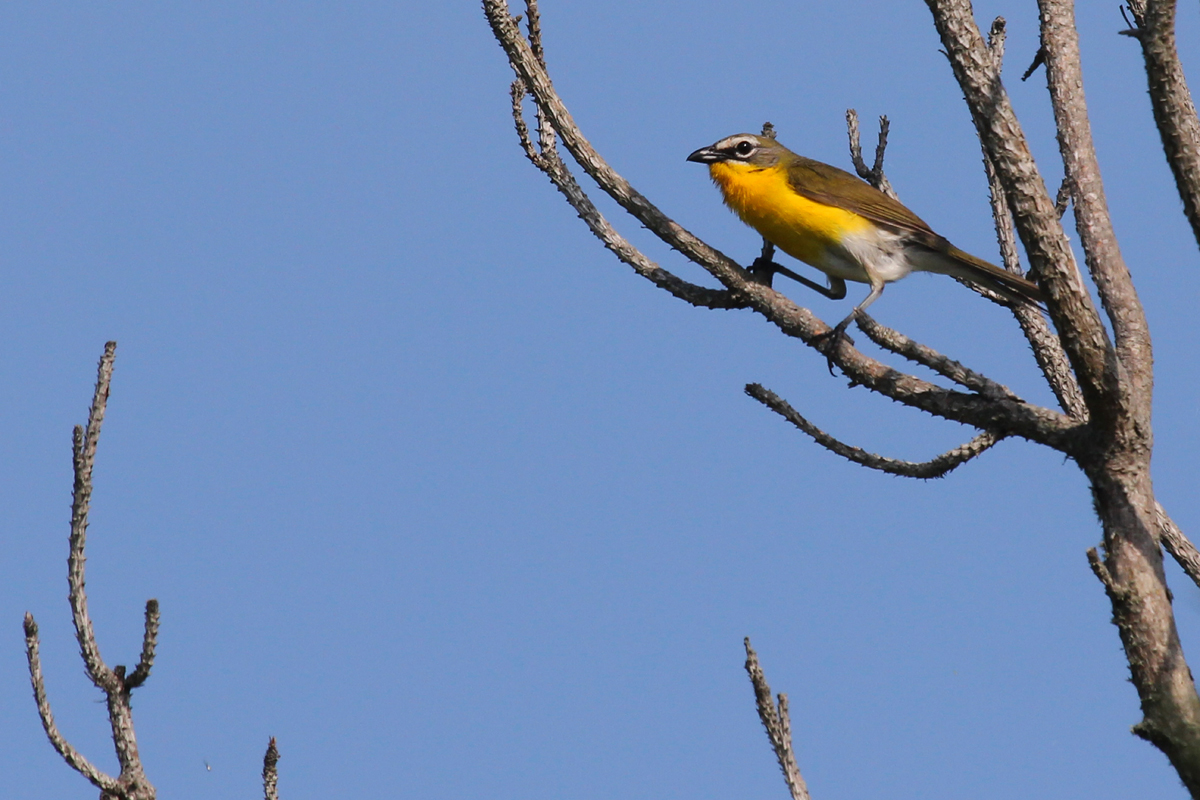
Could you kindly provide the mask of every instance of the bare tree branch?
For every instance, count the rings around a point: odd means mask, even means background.
[[[1047,300],[1048,308],[1090,410],[1103,409],[1106,399],[1116,392],[1116,375],[1109,371],[1108,355],[1111,351],[1106,332],[1072,258],[1070,245],[996,69],[996,59],[986,46],[973,17],[970,0],[926,0],[956,79],[962,89],[983,146],[995,169],[1012,211],[1015,224]]]
[[[1184,212],[1200,244],[1200,122],[1177,50],[1175,28],[1176,0],[1129,0],[1127,6],[1134,18],[1134,28],[1125,32],[1137,39],[1143,51],[1153,115],[1160,134],[1167,161],[1175,178],[1178,193],[1184,204]]]
[[[86,428],[75,427],[73,437],[74,484],[69,557],[68,566],[69,596],[77,639],[88,674],[95,685],[105,690],[116,689],[113,672],[107,667],[101,657],[88,611],[84,574],[86,539],[93,470],[98,440],[106,408],[115,354],[115,342],[108,342],[98,368],[97,382]]]
[[[541,111],[539,106],[539,128],[542,132],[540,152],[534,147],[522,114],[521,103],[526,94],[525,84],[518,78],[512,86],[512,112],[521,145],[528,159],[546,175],[602,243],[621,260],[657,286],[694,306],[711,309],[734,309],[747,307],[749,302],[732,291],[712,289],[685,281],[649,259],[615,230],[575,180],[554,147],[554,137],[549,123],[541,118]]]
[[[1160,504],[1156,503],[1156,518],[1158,525],[1160,540],[1164,547],[1172,556],[1188,576],[1200,587],[1200,553],[1195,546],[1169,516]]]
[[[1078,437],[1076,422],[1051,410],[1025,404],[950,391],[895,370],[859,352],[842,339],[834,348],[826,347],[829,328],[813,314],[767,286],[757,283],[746,271],[718,251],[705,244],[663,214],[604,161],[583,136],[555,91],[547,74],[520,31],[504,0],[484,0],[484,9],[497,40],[504,49],[514,70],[542,109],[573,158],[618,203],[664,241],[710,272],[749,306],[787,334],[821,350],[855,383],[915,408],[982,429],[1028,438],[1070,453]]]
[[[883,170],[884,160],[890,123],[886,115],[879,118],[880,128],[873,167],[868,168],[863,160],[858,116],[855,109],[847,109],[846,118],[851,159],[858,175],[874,187],[895,200],[899,199]]]
[[[64,760],[102,790],[101,800],[155,800],[156,791],[145,775],[138,750],[132,717],[130,691],[145,682],[153,663],[159,620],[158,601],[147,601],[145,629],[141,659],[133,674],[127,678],[125,666],[107,667],[101,657],[88,611],[84,570],[89,505],[93,489],[92,478],[97,447],[109,395],[116,344],[108,341],[100,361],[94,395],[86,428],[76,427],[73,434],[74,483],[68,565],[69,600],[78,643],[89,678],[104,691],[113,741],[121,771],[115,779],[101,773],[65,742],[54,725],[42,682],[37,650],[37,628],[30,614],[25,621],[27,649],[35,696],[47,735]]]
[[[753,685],[759,717],[766,731],[793,800],[810,800],[809,792],[798,768],[793,749],[787,698],[785,694],[778,694],[778,706],[774,701],[771,690],[759,663],[757,655],[751,646],[750,639],[746,636],[744,643],[747,656],[745,667]]]
[[[1005,386],[965,367],[958,362],[916,341],[901,333],[879,323],[867,314],[861,314],[857,320],[857,325],[874,342],[881,347],[904,357],[912,362],[920,364],[965,387],[986,396],[1013,400],[1021,402],[1020,398]]]
[[[53,747],[66,762],[70,766],[103,791],[116,791],[117,781],[98,769],[68,743],[58,730],[51,710],[44,684],[44,678],[40,663],[38,629],[32,614],[26,613],[24,620],[24,626],[28,664],[34,696],[43,727]]]
[[[149,676],[154,661],[160,620],[159,605],[157,599],[151,599],[146,603],[143,646],[139,662],[125,682],[127,688],[132,689],[141,686]]]
[[[1040,311],[1025,304],[1016,304],[1011,309],[1031,347],[1034,357],[1063,410],[1072,417],[1081,420],[1087,420],[1087,408],[1065,352],[1060,341],[1050,328]],[[1002,262],[1007,271],[1023,276],[1016,242],[1013,219],[1008,200],[990,156],[984,146],[983,160],[988,181],[990,201]],[[988,38],[988,50],[992,58],[992,68],[996,76],[1001,75],[1006,37],[1006,23],[1003,17],[993,19]],[[1060,201],[1066,186],[1065,181],[1059,192]],[[1062,211],[1057,215],[1061,219]]]
[[[1047,77],[1067,183],[1071,192],[1077,231],[1089,270],[1113,329],[1117,356],[1125,372],[1123,381],[1113,381],[1110,367],[1108,384],[1121,398],[1109,408],[1127,415],[1149,410],[1149,399],[1152,388],[1152,355],[1148,327],[1130,275],[1120,251],[1109,213],[1088,119],[1074,10],[1074,0],[1039,0],[1041,15],[1042,47],[1045,54]],[[1148,418],[1133,424],[1148,424]],[[1123,397],[1130,390],[1135,397]]]
[[[812,438],[815,442],[843,458],[866,467],[894,475],[928,480],[942,477],[954,469],[981,454],[1005,437],[988,432],[981,433],[968,442],[925,462],[912,462],[881,456],[844,443],[815,426],[775,393],[757,384],[750,384],[745,387],[746,393],[783,417]]]
[[[264,758],[264,763],[262,773],[265,800],[278,800],[278,794],[277,790],[278,776],[277,766],[280,756],[276,746],[276,737],[271,737]]]

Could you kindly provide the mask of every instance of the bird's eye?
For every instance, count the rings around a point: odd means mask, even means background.
[[[738,143],[735,147],[735,152],[740,156],[747,156],[752,152],[754,148],[751,142],[744,140]]]

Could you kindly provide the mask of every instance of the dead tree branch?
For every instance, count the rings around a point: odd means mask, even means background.
[[[967,368],[958,362],[920,343],[901,333],[879,323],[867,314],[861,314],[856,321],[859,328],[876,344],[913,362],[926,367],[962,386],[985,396],[1021,401],[1011,390],[983,375]]]
[[[1195,584],[1200,588],[1200,553],[1195,546],[1169,516],[1160,504],[1155,505],[1156,519],[1161,543]]]
[[[821,446],[848,460],[866,467],[898,476],[929,480],[941,477],[986,451],[1004,437],[988,432],[983,432],[967,442],[926,462],[912,462],[881,456],[842,442],[814,425],[775,393],[757,384],[750,384],[745,387],[746,393],[786,419]]]
[[[1178,193],[1184,205],[1184,211],[1196,239],[1200,244],[1200,122],[1177,50],[1175,28],[1176,0],[1129,0],[1126,6],[1133,16],[1134,24],[1130,30],[1122,32],[1135,37],[1142,48],[1154,120],[1159,131],[1166,158],[1175,179]]]
[[[782,693],[778,695],[778,706],[772,696],[772,692],[759,663],[758,658],[747,637],[744,642],[747,657],[745,667],[753,685],[759,717],[766,731],[793,800],[810,800],[808,789],[799,771],[793,750],[787,696]]]
[[[108,667],[102,659],[89,615],[84,573],[86,540],[95,456],[110,390],[116,342],[107,342],[100,362],[93,400],[86,427],[75,427],[73,435],[74,483],[68,565],[69,598],[77,639],[88,676],[105,694],[112,735],[121,771],[116,779],[98,770],[67,743],[55,726],[45,691],[38,652],[37,625],[29,613],[25,619],[27,654],[35,697],[45,730],[52,745],[69,765],[102,790],[101,800],[155,800],[155,790],[144,774],[134,731],[130,698],[131,690],[143,684],[148,677],[153,663],[159,623],[158,602],[152,599],[146,605],[145,628],[141,658],[133,673],[126,677],[124,666]]]
[[[265,800],[278,800],[277,786],[278,782],[278,773],[277,766],[280,756],[276,744],[276,737],[271,737],[264,758],[264,763],[262,773]]]
[[[1144,716],[1133,730],[1164,751],[1193,796],[1200,797],[1200,699],[1182,653],[1162,564],[1155,500],[1150,476],[1152,360],[1144,316],[1113,234],[1087,120],[1073,8],[1071,0],[1041,0],[1041,52],[1058,130],[1058,138],[1081,245],[1116,340],[1110,343],[1073,259],[1056,209],[1036,168],[995,67],[995,61],[983,43],[966,0],[927,0],[944,47],[1035,272],[1048,297],[1048,306],[1087,408],[1088,445],[1075,455],[1088,480],[1104,531],[1104,558],[1091,554],[1093,569],[1105,585]],[[1071,409],[1068,387],[1051,379],[1065,409]]]
[[[1070,188],[1076,226],[1086,263],[1112,327],[1123,380],[1118,380],[1112,365],[1105,365],[1106,382],[1113,393],[1106,407],[1124,414],[1136,414],[1141,408],[1148,410],[1152,380],[1152,357],[1148,327],[1130,275],[1120,251],[1109,213],[1087,112],[1073,0],[1040,0],[1042,43],[1045,54],[1047,78],[1065,172],[1065,181]]]
[[[982,144],[1008,200],[1018,233],[1031,263],[1031,268],[1047,297],[1049,311],[1089,409],[1103,408],[1106,400],[1116,391],[1115,376],[1108,369],[1110,348],[1107,335],[1072,257],[1070,245],[996,68],[996,61],[975,24],[969,0],[927,0],[945,51],[966,100]]]
[[[879,121],[880,126],[873,167],[868,168],[863,159],[858,115],[855,109],[847,109],[846,118],[851,159],[857,173],[861,178],[893,199],[899,200],[898,196],[886,176],[883,169],[884,160],[890,126],[887,116],[880,116]]]
[[[811,312],[758,281],[725,255],[710,247],[661,212],[609,166],[589,144],[553,88],[550,78],[503,0],[484,0],[484,11],[523,88],[530,92],[572,157],[606,193],[658,237],[715,276],[734,296],[734,304],[742,304],[762,315],[784,333],[820,350],[830,329]],[[1078,431],[1076,422],[1058,412],[1025,403],[948,390],[886,366],[843,341],[825,354],[855,383],[897,401],[944,418],[999,433],[1029,438],[1064,452],[1072,451]]]
[[[99,770],[69,744],[59,731],[53,717],[46,691],[40,662],[38,628],[32,614],[26,613],[24,620],[24,627],[29,671],[36,704],[43,727],[53,747],[68,764],[98,788],[105,792],[115,792],[117,781]]]
[[[1109,597],[1144,716],[1134,731],[1163,750],[1194,797],[1200,798],[1200,702],[1180,645],[1163,570],[1160,540],[1186,565],[1195,549],[1160,519],[1150,480],[1152,357],[1145,319],[1113,230],[1089,130],[1072,0],[1040,0],[1041,42],[1035,65],[1045,65],[1068,192],[1085,261],[1113,335],[1111,342],[1062,224],[1066,196],[1051,197],[1001,80],[1005,33],[1003,20],[995,20],[985,43],[968,0],[925,0],[979,136],[992,194],[992,208],[1005,268],[1020,274],[1016,238],[1023,244],[1032,274],[1043,291],[1053,330],[1035,309],[1015,309],[1016,317],[1064,413],[1026,403],[1005,387],[901,335],[868,322],[863,329],[883,347],[930,368],[971,391],[943,388],[873,360],[842,339],[828,347],[826,324],[666,216],[602,158],[579,130],[547,74],[535,0],[526,3],[531,26],[526,38],[504,0],[482,0],[488,20],[516,75],[513,93],[514,119],[525,155],[548,176],[611,250],[657,285],[699,306],[752,309],[784,333],[821,352],[855,384],[913,408],[983,431],[970,442],[922,465],[884,458],[844,444],[816,428],[776,396],[754,383],[746,390],[836,454],[876,469],[921,477],[943,474],[1007,437],[1016,436],[1054,448],[1075,460],[1088,478],[1104,532],[1104,554],[1094,553],[1090,560]],[[554,147],[559,143],[604,192],[656,236],[715,277],[722,291],[682,283],[640,254],[597,216]],[[884,124],[873,169],[863,162],[856,115],[847,116],[854,168],[866,179],[884,186],[882,163],[887,131]],[[1144,12],[1137,26],[1174,25],[1171,0],[1133,0]],[[519,111],[528,95],[538,109],[539,131],[550,131],[535,149]],[[1172,101],[1194,118],[1189,99]],[[1161,21],[1147,21],[1154,1]]]

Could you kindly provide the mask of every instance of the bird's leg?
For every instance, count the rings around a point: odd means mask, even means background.
[[[774,261],[769,257],[761,256],[750,265],[750,272],[768,286],[772,286],[772,279],[775,274],[780,274],[813,290],[825,297],[834,300],[843,299],[846,295],[846,285],[844,280],[828,275],[829,287],[825,286],[806,278]]]
[[[833,374],[833,365],[832,355],[839,345],[842,339],[852,342],[845,332],[849,325],[857,319],[867,307],[873,303],[882,294],[885,284],[882,280],[871,275],[871,290],[867,297],[860,303],[841,321],[833,329],[817,336],[818,349],[826,355],[830,373]],[[842,285],[843,295],[845,287],[844,282],[839,281]],[[836,279],[831,277],[831,283]]]

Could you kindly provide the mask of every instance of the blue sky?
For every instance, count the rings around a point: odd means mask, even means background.
[[[164,620],[155,674],[133,699],[146,770],[163,798],[255,797],[267,737],[278,736],[283,797],[716,798],[786,798],[742,669],[741,637],[751,635],[775,689],[790,693],[800,765],[816,797],[1184,797],[1163,756],[1127,732],[1140,716],[1105,598],[1083,555],[1100,537],[1080,473],[1054,453],[1012,441],[940,482],[916,483],[866,471],[828,454],[741,393],[752,380],[777,390],[824,429],[887,455],[923,460],[972,435],[855,389],[748,312],[700,312],[656,291],[604,251],[518,150],[508,117],[509,70],[475,3],[42,4],[6,7],[0,27],[0,334],[3,338],[0,632],[0,768],[12,799],[93,797],[96,792],[57,758],[41,733],[25,675],[20,615],[37,615],[51,701],[64,734],[106,770],[115,767],[102,710],[76,655],[64,596],[72,424],[83,422],[103,341],[119,341],[115,384],[97,466],[87,580],[102,651],[110,664],[135,662],[144,600],[159,598]],[[558,88],[584,130],[612,164],[669,214],[728,253],[751,258],[759,243],[724,207],[689,151],[770,119],[793,150],[846,167],[844,109],[893,119],[887,172],[905,203],[963,249],[996,258],[978,145],[923,4],[849,0],[840,3],[544,2],[547,56]],[[1139,55],[1114,6],[1081,8],[1087,90],[1114,221],[1153,327],[1157,367],[1155,480],[1160,500],[1188,532],[1200,529],[1195,492],[1198,260],[1152,126]],[[1036,399],[1051,402],[1011,319],[951,280],[920,275],[888,289],[873,315]],[[1037,48],[1032,5],[987,1],[977,15],[1009,17],[1008,85],[1049,181],[1060,176],[1043,77],[1017,82]],[[1170,568],[1186,648],[1200,637],[1200,593]],[[602,203],[625,233],[667,266],[696,279],[699,273]],[[1179,25],[1186,60],[1196,60],[1197,8],[1184,4]],[[829,321],[851,307],[788,288]]]

